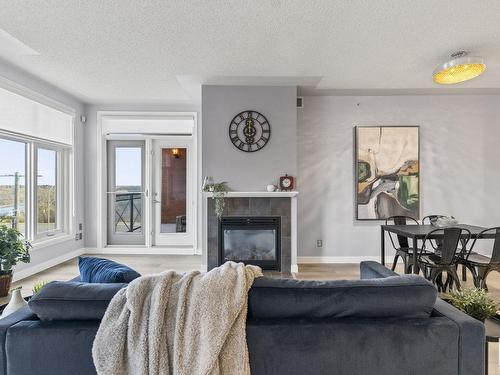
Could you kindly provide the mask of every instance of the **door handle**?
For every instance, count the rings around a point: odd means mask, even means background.
[[[152,202],[156,204],[161,203],[161,201],[155,199],[154,198]]]

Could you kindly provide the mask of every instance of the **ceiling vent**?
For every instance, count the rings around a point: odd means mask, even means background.
[[[296,106],[298,108],[302,108],[304,107],[303,103],[304,99],[303,97],[297,97]]]

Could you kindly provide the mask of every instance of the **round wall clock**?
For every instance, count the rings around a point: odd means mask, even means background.
[[[258,112],[249,110],[241,112],[234,117],[231,122],[229,128],[229,137],[234,146],[240,150],[246,152],[253,152],[258,151],[264,147],[269,141],[271,134],[271,130],[270,125],[266,117]]]

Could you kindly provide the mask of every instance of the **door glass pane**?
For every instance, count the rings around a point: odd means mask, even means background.
[[[142,147],[115,147],[115,183],[114,228],[116,233],[142,233],[142,214],[143,210],[142,191]]]
[[[21,233],[25,234],[25,166],[26,144],[22,142],[18,142],[4,139],[0,139],[0,224],[12,225],[18,229]]]
[[[56,230],[57,228],[57,179],[57,152],[53,150],[38,148],[37,155],[37,185],[36,189],[37,203],[37,233],[41,233]]]
[[[187,192],[187,148],[162,148],[161,183],[161,233],[181,233],[186,232],[186,208]]]

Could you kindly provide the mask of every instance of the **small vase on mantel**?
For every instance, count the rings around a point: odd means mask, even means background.
[[[0,318],[4,318],[9,315],[13,313],[26,305],[27,303],[22,296],[21,292],[22,288],[23,287],[19,287],[14,289],[11,291],[11,297],[10,301],[3,311],[2,316],[1,314]]]

